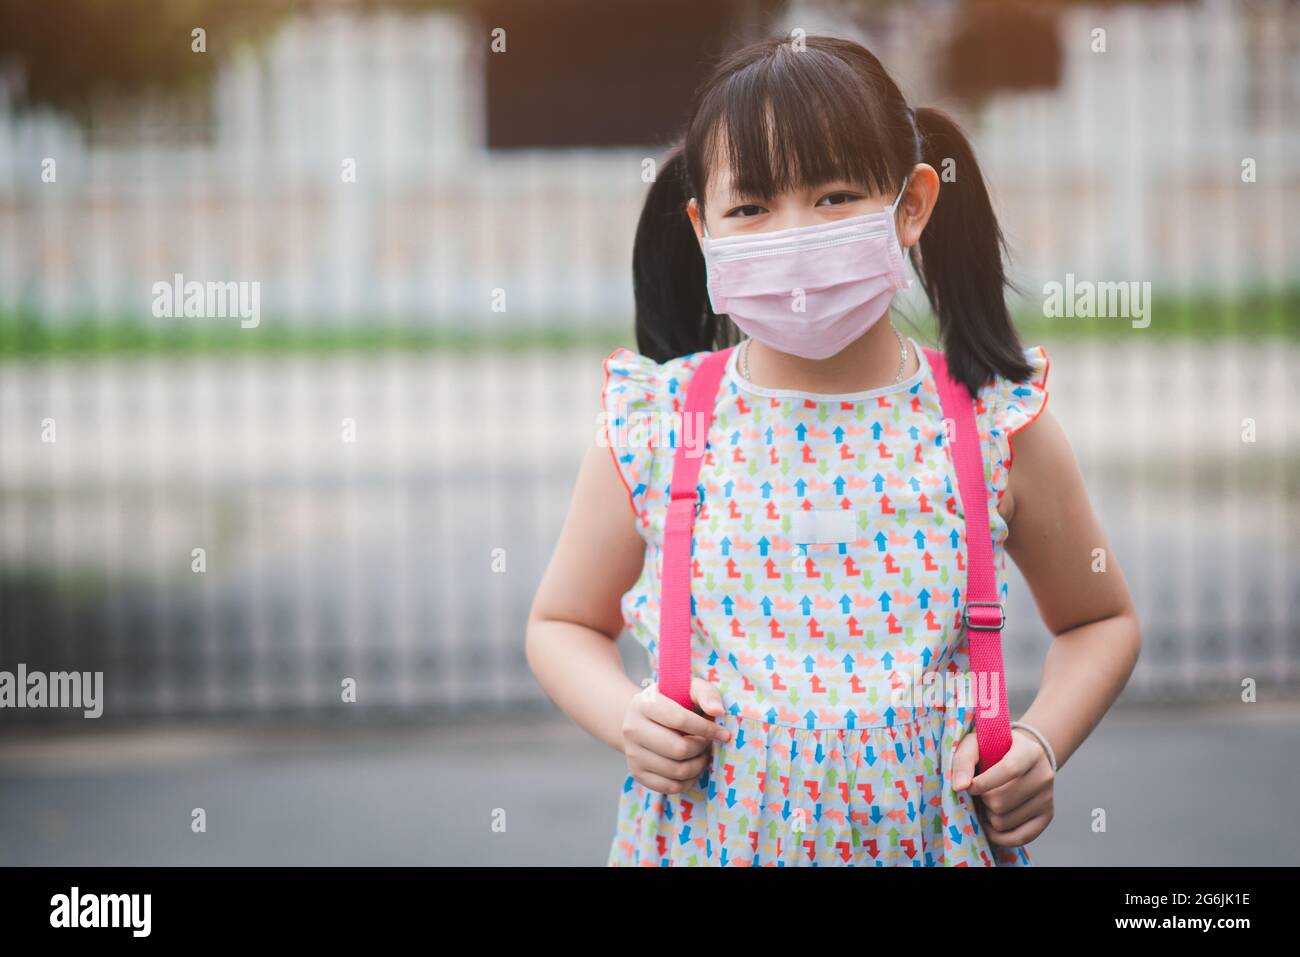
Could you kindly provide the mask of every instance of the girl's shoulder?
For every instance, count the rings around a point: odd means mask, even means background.
[[[617,347],[604,359],[605,392],[641,402],[682,399],[691,373],[710,352],[701,351],[659,362],[625,347]]]
[[[677,443],[686,391],[691,375],[709,352],[701,351],[659,362],[624,347],[614,349],[603,362],[604,375],[601,395],[602,437],[610,450],[629,495],[633,509],[643,526],[648,520],[648,506],[657,500],[671,480],[672,450]]]
[[[1000,503],[1006,488],[1014,458],[1013,436],[1034,422],[1044,410],[1049,396],[1048,381],[1050,358],[1044,345],[1036,345],[1024,348],[1024,355],[1031,371],[1023,379],[1015,380],[998,374],[977,391],[976,401],[977,423],[983,434],[989,485],[996,502]]]
[[[1019,431],[1034,421],[1044,409],[1049,395],[1047,386],[1050,358],[1044,345],[1036,345],[1024,348],[1024,356],[1030,368],[1029,375],[1017,381],[998,374],[980,390],[978,398],[992,417],[993,425],[1009,435]]]

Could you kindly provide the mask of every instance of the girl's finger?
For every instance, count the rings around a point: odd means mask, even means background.
[[[952,768],[952,785],[955,790],[961,790],[970,784],[974,774],[979,755],[977,738],[974,732],[968,732],[959,743],[955,753]]]
[[[685,789],[682,782],[672,780],[649,771],[638,771],[633,775],[637,781],[650,790],[666,795],[680,792]]]
[[[685,708],[663,694],[655,694],[644,712],[650,719],[668,728],[714,740],[725,741],[731,739],[729,730],[718,725],[713,720]]]
[[[710,761],[710,755],[700,755],[685,761],[678,761],[642,750],[631,757],[640,768],[674,781],[687,782],[698,778]]]
[[[1027,821],[1008,831],[999,831],[985,820],[985,827],[987,836],[991,842],[1004,846],[1022,846],[1029,843],[1041,834],[1050,822],[1050,816],[1043,812],[1034,816]]]
[[[999,811],[995,811],[985,803],[983,809],[988,825],[998,831],[1007,832],[1046,812],[1052,805],[1052,798],[1050,794],[1034,793],[1017,806]]]
[[[996,764],[977,775],[971,780],[969,793],[973,795],[983,795],[1003,785],[1020,777],[1033,766],[1034,760],[1031,752],[1020,737],[1012,736],[1012,748]]]
[[[1052,793],[1049,784],[1053,776],[1047,764],[1031,766],[1028,771],[1006,783],[985,791],[978,795],[982,802],[991,807],[1001,807],[1002,814],[1044,793]]]
[[[704,739],[699,736],[683,734],[655,722],[652,718],[647,717],[627,734],[627,739],[645,751],[676,761],[688,760],[698,755],[707,747],[711,746],[711,739]]]
[[[725,707],[718,689],[710,683],[699,678],[692,678],[690,690],[690,695],[692,702],[706,714],[716,717],[722,715],[725,711]]]

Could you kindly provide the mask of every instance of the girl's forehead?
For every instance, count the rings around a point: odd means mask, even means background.
[[[869,191],[865,182],[846,170],[835,169],[839,164],[821,164],[821,169],[813,169],[802,163],[793,163],[788,151],[782,151],[775,125],[769,117],[766,127],[768,155],[765,164],[768,169],[751,171],[751,176],[740,175],[739,180],[751,180],[750,192],[742,192],[736,188],[737,173],[733,168],[733,151],[727,135],[727,123],[723,118],[705,139],[707,146],[704,172],[707,179],[706,194],[716,197],[754,197],[762,193],[764,199],[774,195],[788,195],[815,190],[832,184],[850,186],[856,189]],[[783,166],[782,160],[811,175],[800,176],[796,171],[792,182],[786,178],[783,189],[757,190],[757,183],[772,183],[777,171],[774,166]],[[752,148],[758,144],[750,144],[752,162]]]

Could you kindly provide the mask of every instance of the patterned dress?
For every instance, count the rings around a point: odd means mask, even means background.
[[[970,795],[951,788],[953,755],[964,733],[973,730],[978,699],[961,695],[970,660],[958,614],[966,584],[964,520],[935,381],[915,341],[921,369],[900,383],[849,395],[820,395],[758,387],[739,376],[734,350],[721,383],[700,476],[705,500],[696,520],[692,560],[692,672],[719,690],[732,740],[712,744],[712,759],[689,789],[668,796],[650,790],[628,775],[622,785],[617,830],[606,862],[612,866],[1030,866],[1027,850],[990,844]],[[680,417],[689,377],[705,352],[659,363],[618,348],[606,360],[602,399],[607,438],[647,548],[642,575],[621,602],[626,625],[656,663],[661,547],[675,445],[694,442]],[[1046,402],[1048,357],[1042,346],[1024,351],[1034,373],[1021,384],[998,378],[981,389],[976,408],[990,498],[989,517],[1000,591],[1005,602],[1005,521],[997,510],[1012,462],[1011,436],[1035,419]]]

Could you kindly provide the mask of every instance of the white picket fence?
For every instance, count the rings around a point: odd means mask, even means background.
[[[603,354],[587,351],[514,355],[148,360],[3,365],[0,377],[0,661],[50,669],[104,670],[108,715],[337,712],[343,676],[356,679],[362,711],[457,711],[537,705],[545,700],[526,665],[522,644],[528,607],[568,507],[578,461],[595,434]],[[1249,679],[1270,696],[1300,690],[1300,521],[1294,482],[1300,437],[1289,415],[1300,400],[1300,349],[1270,345],[1160,344],[1137,336],[1121,345],[1050,345],[1049,402],[1070,436],[1112,551],[1134,594],[1146,643],[1128,694],[1134,699],[1230,697]],[[1031,694],[1051,639],[1018,572],[1011,566],[1006,662],[1013,695]],[[645,655],[627,648],[633,674],[645,674]],[[342,442],[343,420],[354,422],[355,442]],[[1245,418],[1253,420],[1253,441],[1242,441]],[[195,572],[195,548],[203,549],[203,570]]]

